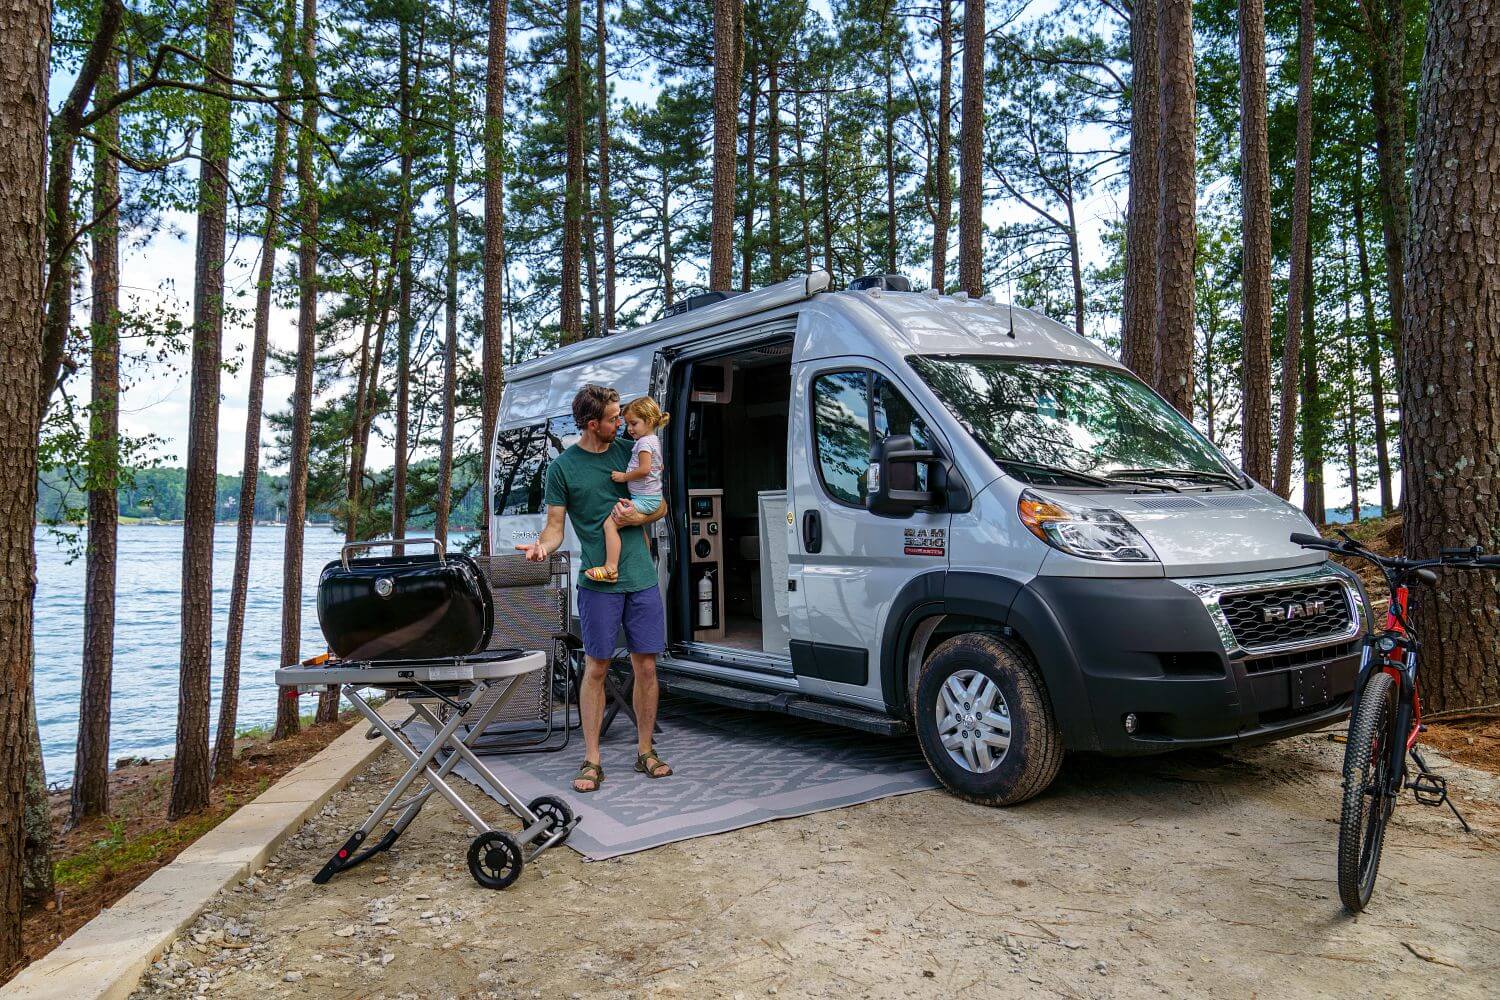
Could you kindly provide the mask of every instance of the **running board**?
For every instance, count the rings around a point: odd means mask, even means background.
[[[658,674],[659,686],[669,693],[742,710],[775,712],[841,726],[884,736],[899,736],[909,733],[909,727],[904,721],[891,718],[883,714],[855,707],[815,701],[798,695],[751,690],[663,671]]]

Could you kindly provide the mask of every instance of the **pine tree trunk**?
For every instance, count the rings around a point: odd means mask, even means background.
[[[212,647],[213,548],[217,511],[217,457],[228,178],[231,137],[229,100],[209,97],[204,104],[195,279],[191,393],[184,516],[181,598],[181,649],[176,743],[168,817],[173,820],[201,810],[209,805],[210,781],[209,715]],[[208,34],[205,46],[206,83],[232,76],[235,0],[209,0]]]
[[[951,142],[952,69],[953,48],[952,27],[952,0],[939,0],[939,48],[940,52],[936,171],[936,207],[934,223],[931,287],[941,292],[946,289],[946,263],[952,210]]]
[[[1500,379],[1500,271],[1495,266],[1495,234],[1500,231],[1500,143],[1494,126],[1500,107],[1500,7],[1490,0],[1436,0],[1429,9],[1414,157],[1412,226],[1405,252],[1404,366],[1401,380],[1402,426],[1410,472],[1405,478],[1405,551],[1424,555],[1445,547],[1480,545],[1492,553],[1500,550]],[[1430,712],[1500,703],[1500,574],[1452,571],[1415,608],[1416,629],[1423,642],[1423,707]]]
[[[1301,358],[1303,409],[1301,416],[1301,443],[1304,478],[1303,511],[1316,524],[1326,523],[1325,455],[1320,359],[1315,320],[1311,266],[1311,252],[1309,248],[1303,272],[1304,290],[1301,299],[1303,335]]]
[[[46,253],[44,176],[46,168],[51,5],[33,0],[0,5],[0,133],[6,137],[0,152],[0,276],[0,382],[0,570],[0,689],[6,696],[0,699],[0,975],[14,967],[22,957],[22,877],[25,854],[25,780],[34,706],[32,676],[35,561],[34,537],[38,438],[40,425],[41,329],[43,317],[43,275]]]
[[[1310,261],[1309,240],[1310,189],[1311,183],[1313,71],[1315,46],[1313,0],[1301,0],[1298,36],[1299,56],[1299,78],[1290,273],[1280,401],[1280,420],[1275,461],[1274,490],[1284,498],[1290,496],[1294,436],[1298,403],[1296,382],[1284,374],[1295,370],[1301,334],[1302,296],[1309,285],[1301,270]]]
[[[714,0],[714,120],[713,179],[711,213],[709,289],[714,290],[729,290],[732,278],[733,234],[735,199],[735,174],[741,67],[740,38],[743,21],[743,0]]]
[[[346,471],[344,520],[346,543],[354,541],[359,526],[364,458],[364,442],[362,433],[367,417],[368,384],[374,360],[371,355],[372,339],[374,328],[384,306],[384,289],[380,263],[373,260],[367,292],[368,301],[361,335],[359,365],[356,375],[354,407],[350,428],[349,460]]]
[[[92,229],[91,304],[91,388],[84,615],[84,638],[80,686],[79,723],[68,825],[109,812],[109,750],[117,553],[119,450],[118,438],[119,394],[119,166],[113,155],[97,144],[93,154]],[[108,101],[117,91],[118,63],[113,51],[97,86],[99,100]],[[109,114],[99,122],[95,133],[110,146],[118,145],[118,114]]]
[[[581,289],[584,166],[583,161],[583,122],[581,60],[581,0],[567,0],[565,27],[566,62],[564,76],[566,148],[564,217],[561,256],[561,343],[566,345],[583,339]]]
[[[1241,468],[1256,481],[1264,483],[1272,480],[1271,357],[1271,185],[1268,143],[1265,14],[1263,0],[1240,0],[1239,10],[1242,212],[1243,269],[1242,273]]]
[[[70,325],[72,296],[74,292],[72,265],[76,242],[72,213],[72,182],[77,139],[86,126],[85,113],[108,58],[112,52],[123,20],[122,0],[102,0],[90,42],[66,99],[51,120],[46,219],[46,310],[40,324],[42,348],[41,365],[37,387],[40,408],[38,418],[44,417],[61,372]]]
[[[984,294],[983,265],[983,222],[982,218],[984,154],[984,78],[985,0],[965,0],[963,28],[964,46],[960,149],[959,286],[973,298]]]
[[[588,336],[596,337],[603,336],[605,332],[600,305],[600,286],[597,247],[599,241],[595,226],[596,216],[592,200],[592,192],[589,184],[585,164],[585,180],[580,187],[583,200],[582,244],[586,265],[586,282],[589,292],[589,315],[586,329]]]
[[[233,772],[240,671],[258,482],[266,362],[277,249],[280,241],[288,142],[290,106],[276,114],[255,305],[252,351],[248,376],[248,397],[235,552],[224,657],[220,704],[211,771],[217,781]],[[296,0],[287,0],[283,15],[283,34],[281,42],[280,92],[290,93],[296,53]]]
[[[895,138],[894,133],[896,119],[894,99],[892,43],[891,38],[894,32],[889,6],[882,21],[882,30],[885,43],[883,72],[884,92],[884,127],[883,144],[886,190],[886,252],[885,269],[887,273],[896,273],[898,265],[898,228],[896,194]]]
[[[768,231],[770,283],[775,284],[784,278],[782,262],[780,135],[780,95],[779,68],[780,54],[772,51],[767,66],[768,80],[767,117],[768,172],[767,176],[769,204]]]
[[[313,137],[318,126],[318,101],[310,96],[304,99],[297,145],[297,168],[300,221],[298,260],[299,307],[297,365],[292,403],[293,409],[287,491],[288,510],[284,544],[280,663],[290,665],[301,661],[302,566],[308,471],[317,313],[317,277],[319,194],[315,181]],[[304,93],[311,95],[317,92],[316,65],[317,15],[316,0],[302,0],[301,47],[301,80]],[[295,689],[281,689],[273,739],[285,738],[300,732],[300,715]]]
[[[1358,522],[1361,518],[1361,508],[1359,488],[1357,393],[1355,373],[1357,369],[1357,355],[1350,297],[1347,245],[1347,239],[1344,245],[1343,301],[1344,307],[1344,370],[1343,374],[1345,414],[1344,426],[1348,480],[1351,498],[1350,509],[1352,522]]]
[[[415,151],[415,122],[412,107],[412,92],[415,88],[409,77],[413,63],[410,42],[409,13],[403,13],[399,31],[399,38],[400,178],[400,201],[397,243],[400,249],[398,269],[397,344],[397,394],[392,493],[392,539],[402,539],[406,535],[410,418],[410,360],[415,324],[413,312],[414,254],[413,219],[415,212],[412,177]],[[404,555],[404,546],[396,546],[392,552],[397,555]],[[421,74],[420,61],[418,57],[415,72]]]
[[[1191,0],[1162,0],[1159,10],[1158,35],[1160,94],[1158,158],[1157,281],[1154,322],[1156,330],[1153,364],[1156,390],[1185,416],[1192,414],[1193,378],[1196,177],[1195,88]]]
[[[598,201],[602,235],[604,307],[604,319],[601,332],[606,332],[616,326],[615,251],[613,227],[613,207],[610,177],[609,98],[607,70],[607,28],[605,0],[596,0],[596,25],[599,150]]]
[[[1360,289],[1366,341],[1364,353],[1372,395],[1372,409],[1382,514],[1387,516],[1395,509],[1392,490],[1392,476],[1388,450],[1388,433],[1386,421],[1381,356],[1381,341],[1374,313],[1372,281],[1365,234],[1364,197],[1362,184],[1363,162],[1361,157],[1354,172],[1353,214],[1360,282]]]
[[[822,219],[822,236],[824,263],[824,270],[832,277],[835,271],[833,257],[833,232],[830,169],[830,119],[831,115],[830,98],[825,94],[823,101],[819,149],[820,155],[820,207]]]
[[[810,273],[813,268],[812,246],[806,182],[807,162],[804,151],[803,100],[804,81],[801,76],[801,65],[799,61],[795,66],[797,81],[797,89],[794,104],[794,123],[797,163],[798,208],[803,256],[803,273]]]
[[[1067,234],[1074,303],[1073,307],[1075,332],[1080,336],[1085,336],[1085,297],[1083,279],[1083,270],[1076,212],[1072,167],[1065,162],[1065,180],[1064,197],[1067,222]]]
[[[435,536],[442,547],[447,548],[451,499],[454,441],[458,319],[459,224],[456,192],[458,167],[456,106],[458,99],[456,64],[456,30],[449,37],[448,65],[449,117],[446,130],[444,201],[446,216],[447,255],[445,265],[445,337],[443,355],[444,370],[438,482],[435,500]],[[456,0],[450,0],[450,22],[456,28],[457,20]]]
[[[1378,194],[1386,259],[1387,292],[1392,318],[1392,347],[1398,375],[1403,363],[1403,345],[1400,327],[1404,309],[1405,268],[1402,263],[1410,226],[1407,146],[1406,141],[1407,107],[1405,80],[1407,17],[1405,0],[1385,0],[1383,11],[1363,7],[1372,81],[1372,106],[1378,174]]]
[[[661,187],[659,213],[661,234],[662,272],[664,307],[669,310],[674,301],[675,284],[674,277],[675,263],[672,248],[671,205],[671,189],[667,167],[664,163],[660,171]]]
[[[1136,0],[1132,10],[1130,42],[1132,59],[1129,182],[1122,309],[1121,361],[1147,384],[1154,384],[1156,271],[1155,260],[1159,172],[1158,165],[1160,81],[1157,30],[1159,0]]]
[[[485,146],[483,284],[483,311],[481,483],[486,497],[490,496],[488,485],[492,471],[492,443],[503,382],[503,329],[502,296],[505,266],[504,221],[504,175],[503,136],[508,0],[489,0],[484,129]],[[480,523],[482,553],[491,552],[492,541],[489,537],[489,516],[491,501],[487,499]]]
[[[754,61],[755,55],[752,51],[752,58],[748,91],[747,124],[745,135],[744,199],[744,212],[742,232],[742,290],[749,291],[753,286],[753,258],[755,243],[754,217],[756,188],[755,173],[756,133],[759,92],[760,88],[759,67]]]

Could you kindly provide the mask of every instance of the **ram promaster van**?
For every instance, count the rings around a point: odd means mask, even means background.
[[[1358,662],[1365,598],[1356,577],[1287,539],[1314,529],[1300,512],[1244,475],[1185,419],[1112,357],[1069,329],[1032,311],[954,295],[909,292],[900,275],[871,276],[836,294],[819,271],[750,293],[699,295],[650,325],[575,344],[508,369],[495,437],[490,526],[496,552],[534,539],[543,525],[542,484],[548,458],[578,438],[569,407],[579,385],[615,387],[624,401],[649,392],[673,415],[663,439],[668,515],[651,526],[668,618],[669,649],[658,661],[661,685],[672,693],[754,710],[783,712],[882,734],[915,733],[930,766],[948,789],[978,802],[1009,805],[1036,795],[1053,781],[1065,749],[1121,754],[1266,741],[1319,727],[1347,712]]]

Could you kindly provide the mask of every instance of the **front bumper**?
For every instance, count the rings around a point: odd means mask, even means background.
[[[1180,748],[1264,742],[1317,728],[1348,713],[1361,657],[1358,628],[1343,630],[1334,641],[1294,644],[1289,649],[1248,651],[1237,647],[1212,604],[1212,596],[1194,582],[1159,578],[1122,580],[1038,577],[1023,588],[1012,607],[1012,623],[1035,651],[1055,701],[1060,690],[1082,695],[1088,705],[1055,705],[1068,747],[1116,753],[1148,753]],[[1334,570],[1350,583],[1354,617],[1363,624],[1364,596],[1353,576]],[[1135,731],[1127,734],[1123,720],[1132,713],[1137,717]]]

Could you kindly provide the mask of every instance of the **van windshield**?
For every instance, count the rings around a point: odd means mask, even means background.
[[[1171,481],[1240,486],[1244,483],[1188,421],[1130,374],[1111,368],[1069,362],[928,356],[910,358],[912,367],[984,448],[1008,472],[1034,482],[1100,484],[1107,480]]]

